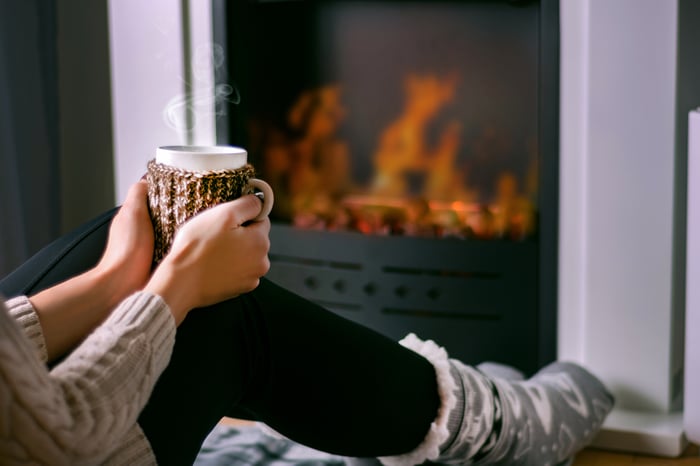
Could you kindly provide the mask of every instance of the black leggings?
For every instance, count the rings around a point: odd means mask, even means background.
[[[165,465],[192,464],[204,439],[223,415],[261,421],[294,440],[317,449],[344,456],[371,457],[399,454],[411,451],[422,441],[437,413],[439,404],[434,369],[426,360],[380,334],[336,315],[264,279],[255,291],[208,308],[192,311],[178,329],[171,361],[163,373],[138,421],[150,442],[159,463]],[[49,245],[0,282],[0,292],[6,296],[30,295],[93,267],[101,257],[114,209]]]

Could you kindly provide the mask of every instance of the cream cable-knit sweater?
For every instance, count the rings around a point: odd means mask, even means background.
[[[46,367],[46,349],[41,327],[36,313],[27,297],[18,297],[0,304],[0,464],[94,465],[101,464],[129,465],[156,464],[155,458],[148,442],[137,423],[137,418],[151,393],[155,383],[169,361],[175,338],[175,322],[164,301],[156,295],[140,292],[124,300],[98,328],[62,362],[50,371]]]

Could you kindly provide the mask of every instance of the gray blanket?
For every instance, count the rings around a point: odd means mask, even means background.
[[[253,426],[237,427],[218,425],[207,438],[195,462],[195,466],[263,465],[270,466],[344,466],[348,463],[343,457],[335,456],[300,445],[284,438],[275,437],[264,432],[260,428]]]

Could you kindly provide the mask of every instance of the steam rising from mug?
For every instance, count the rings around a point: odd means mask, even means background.
[[[199,46],[194,52],[191,69],[193,81],[198,83],[200,90],[197,95],[187,92],[174,96],[166,105],[163,111],[163,119],[167,126],[174,130],[181,136],[181,140],[185,140],[184,135],[195,128],[199,118],[212,115],[216,118],[226,115],[226,103],[239,104],[240,96],[238,89],[233,85],[221,82],[225,81],[224,52],[222,46],[215,43],[207,43]],[[214,83],[209,74],[212,68],[214,73]],[[195,83],[184,83],[189,87]]]

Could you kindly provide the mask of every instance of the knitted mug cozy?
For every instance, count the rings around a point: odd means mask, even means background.
[[[151,160],[147,164],[148,202],[155,235],[154,264],[158,264],[170,249],[175,234],[178,228],[189,219],[202,211],[219,203],[230,201],[253,191],[248,182],[254,175],[254,168],[249,163],[237,169],[200,172],[180,169]]]

